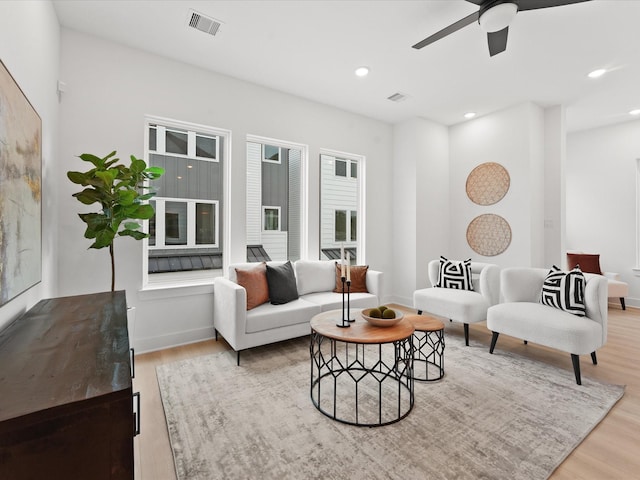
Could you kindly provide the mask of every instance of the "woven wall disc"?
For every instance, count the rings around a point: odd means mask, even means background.
[[[504,252],[508,247],[511,241],[511,229],[508,223],[503,217],[493,214],[483,214],[473,219],[468,226],[466,235],[469,246],[477,253],[484,256],[494,256]]]
[[[510,177],[508,172],[502,165],[492,162],[488,162],[479,165],[473,169],[467,178],[466,185],[466,191],[469,198],[475,203],[481,205],[491,205],[496,203],[504,197],[509,189],[510,183]]]

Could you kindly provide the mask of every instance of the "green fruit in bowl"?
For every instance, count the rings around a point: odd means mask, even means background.
[[[380,306],[376,308],[381,311],[380,312],[382,313],[389,308],[385,306]]]
[[[369,315],[367,316],[374,318],[382,318],[382,312],[377,308],[373,308],[369,311]]]
[[[392,310],[387,308],[382,313],[382,318],[388,319],[392,319],[396,318],[396,314],[395,311]]]

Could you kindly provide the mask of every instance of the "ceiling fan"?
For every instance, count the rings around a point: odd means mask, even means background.
[[[451,34],[476,21],[487,34],[490,57],[502,52],[506,49],[509,25],[519,11],[539,9],[584,2],[589,0],[465,0],[479,6],[479,10],[456,22],[415,44],[412,48],[419,49]]]

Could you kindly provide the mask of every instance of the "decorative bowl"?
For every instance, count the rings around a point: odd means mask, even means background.
[[[368,315],[372,308],[362,309],[361,316],[370,324],[374,326],[381,327],[390,327],[398,323],[404,316],[402,312],[398,310],[394,310],[396,317],[391,319],[381,318],[375,318]]]

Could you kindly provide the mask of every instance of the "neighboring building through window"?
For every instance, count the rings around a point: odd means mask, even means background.
[[[303,163],[306,156],[306,147],[299,145],[261,137],[247,136],[247,212],[246,225],[248,250],[247,261],[257,257],[252,253],[259,249],[263,251],[263,255],[273,260],[289,260],[294,261],[300,258],[302,248],[303,222],[302,187]]]
[[[152,187],[156,189],[156,196],[149,202],[154,206],[155,216],[148,222],[150,238],[147,243],[147,274],[163,274],[172,272],[201,271],[203,275],[208,271],[221,269],[223,251],[221,214],[224,203],[224,169],[223,154],[230,135],[228,131],[177,121],[147,117],[147,164],[165,168],[165,174],[158,180],[153,182]]]
[[[320,155],[321,182],[320,189],[320,243],[320,259],[332,259],[339,258],[340,248],[344,247],[353,257],[354,253],[358,262],[364,262],[364,242],[359,239],[358,232],[363,230],[362,220],[364,204],[363,200],[362,175],[364,164],[364,156],[327,152]]]

